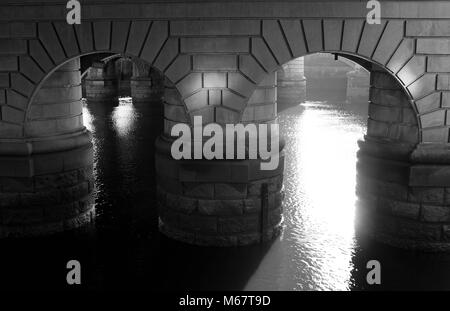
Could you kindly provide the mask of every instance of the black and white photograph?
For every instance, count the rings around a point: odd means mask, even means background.
[[[249,307],[267,311],[285,297],[299,300],[310,292],[349,292],[450,291],[450,56],[450,1],[422,0],[0,0],[0,291],[61,291],[66,293],[118,291],[146,292],[153,297],[166,297],[167,310],[243,310]]]

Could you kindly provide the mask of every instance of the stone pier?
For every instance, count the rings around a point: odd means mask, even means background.
[[[134,103],[146,103],[151,102],[160,101],[163,95],[164,91],[164,76],[153,68],[152,68],[147,64],[143,62],[138,60],[133,60],[133,75],[130,81],[131,91],[131,95]]]
[[[363,67],[357,66],[354,70],[347,72],[347,101],[351,103],[358,103],[367,102],[369,96],[370,80],[370,75]]]
[[[0,171],[0,216],[0,237],[39,235],[74,228],[91,221],[94,217],[92,192],[94,188],[93,171],[93,152],[90,133],[83,126],[82,114],[80,68],[78,59],[60,67],[49,77],[34,98],[34,104],[29,113],[23,136],[1,140]],[[3,114],[20,116],[20,112],[13,109],[3,110]],[[19,99],[19,94],[9,94]],[[14,134],[10,131],[10,137]]]
[[[371,81],[368,128],[365,140],[360,142],[360,150],[358,154],[358,168],[357,191],[359,199],[357,220],[361,230],[379,241],[403,248],[427,250],[449,250],[450,203],[447,199],[448,188],[450,184],[448,148],[433,144],[417,144],[419,140],[419,133],[417,119],[408,99],[399,85],[390,75],[383,70],[374,66],[371,75]],[[422,122],[436,122],[431,119],[427,119]]]
[[[278,106],[278,111],[280,112],[290,107],[300,104],[306,100],[306,79],[304,75],[304,58],[300,57],[289,62],[283,65],[277,72],[277,88],[278,98],[277,102]]]
[[[231,246],[252,244],[270,240],[280,233],[282,216],[282,193],[284,156],[281,151],[278,169],[266,171],[260,170],[260,160],[173,160],[170,150],[173,140],[170,136],[170,131],[175,122],[188,123],[189,121],[177,92],[173,88],[165,87],[165,116],[166,129],[164,135],[156,142],[157,150],[156,163],[159,199],[160,229],[167,236],[193,244],[207,246]],[[266,121],[275,121],[276,93],[275,86],[277,74],[273,73],[270,78],[263,82],[250,99],[251,104],[246,113],[246,123],[260,123]],[[230,100],[237,99],[224,92],[219,98]],[[227,119],[222,119],[223,126]],[[204,122],[209,123],[207,118]]]
[[[101,62],[95,62],[89,69],[87,76],[84,80],[86,93],[86,98],[88,102],[93,103],[112,103],[117,102],[119,93],[118,81],[115,70],[115,65],[113,61],[105,63]]]

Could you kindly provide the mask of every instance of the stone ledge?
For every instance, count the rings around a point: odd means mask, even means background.
[[[59,135],[42,138],[27,138],[14,140],[10,139],[4,139],[0,140],[0,156],[29,156],[33,154],[41,154],[66,151],[90,145],[92,140],[92,135],[88,130],[84,129],[82,131],[70,134]]]

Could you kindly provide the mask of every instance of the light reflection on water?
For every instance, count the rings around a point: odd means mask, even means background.
[[[366,129],[364,115],[350,114],[327,103],[309,102],[282,112],[279,117],[280,129],[286,141],[285,151],[286,155],[284,186],[285,193],[284,210],[285,229],[282,239],[275,242],[246,286],[247,290],[349,290],[351,273],[353,266],[351,262],[354,245],[354,208],[356,197],[355,193],[357,140],[362,139]]]

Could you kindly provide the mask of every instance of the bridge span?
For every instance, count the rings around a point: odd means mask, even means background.
[[[182,123],[192,126],[194,117],[201,116],[204,124],[271,124],[277,121],[276,73],[283,65],[297,58],[314,53],[331,53],[358,63],[371,72],[368,132],[360,145],[358,168],[358,219],[362,230],[380,241],[401,247],[426,250],[450,250],[450,154],[449,150],[450,66],[450,1],[381,1],[381,24],[367,24],[366,1],[189,1],[185,0],[157,1],[86,0],[82,2],[81,25],[68,25],[65,1],[51,0],[6,0],[0,6],[0,236],[27,236],[71,229],[92,221],[94,214],[93,150],[90,133],[84,128],[82,116],[80,58],[94,54],[118,54],[143,61],[164,76],[164,129],[156,143],[156,162],[159,204],[160,230],[169,237],[189,243],[220,246],[246,245],[272,239],[282,231],[283,179],[284,150],[280,150],[280,164],[276,170],[260,170],[261,159],[227,160],[176,160],[170,155],[172,126]]]

